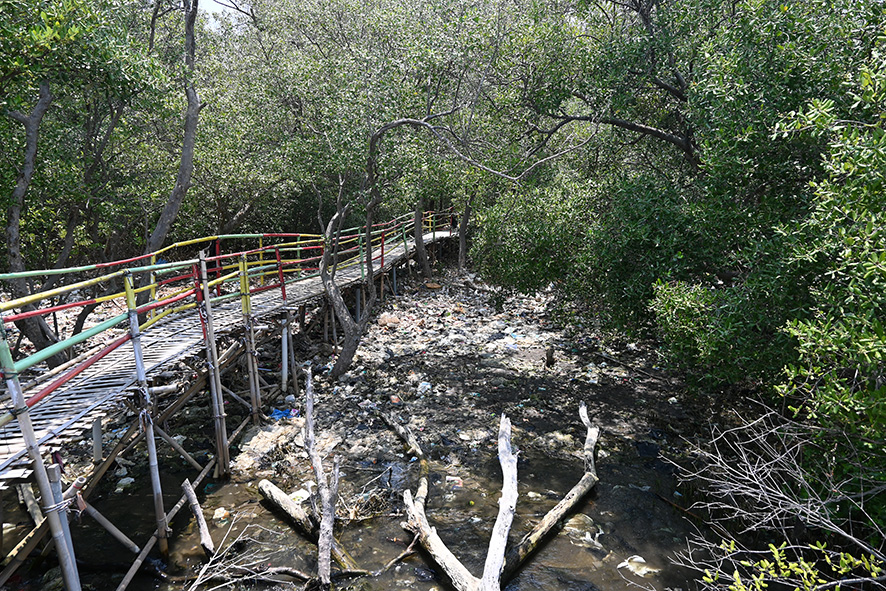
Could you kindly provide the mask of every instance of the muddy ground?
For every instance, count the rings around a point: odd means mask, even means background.
[[[375,571],[402,551],[412,537],[402,529],[402,489],[416,487],[418,465],[375,410],[386,412],[414,431],[432,463],[428,518],[457,555],[476,575],[481,571],[500,487],[496,434],[501,413],[512,419],[514,445],[519,451],[519,501],[511,541],[515,541],[566,493],[585,471],[581,453],[585,432],[578,415],[579,402],[585,401],[592,421],[601,428],[597,466],[600,482],[560,533],[550,539],[507,589],[622,589],[637,585],[649,589],[693,589],[693,574],[670,566],[669,557],[683,548],[693,525],[677,507],[688,504],[667,458],[681,455],[683,438],[704,431],[712,410],[691,405],[680,384],[659,366],[656,352],[646,345],[607,339],[556,304],[550,294],[503,298],[478,277],[447,269],[429,282],[401,277],[397,297],[388,295],[363,341],[352,370],[334,383],[325,376],[331,360],[318,334],[296,338],[298,358],[316,373],[318,439],[326,457],[342,456],[340,539],[363,567]],[[257,482],[265,477],[300,501],[312,491],[314,478],[302,447],[303,399],[278,397],[271,405],[283,417],[251,432],[232,450],[234,473],[229,482],[206,482],[198,491],[216,543],[224,548],[239,536],[239,543],[203,574],[224,574],[225,561],[315,569],[314,548],[299,538],[257,492]],[[139,450],[106,481],[92,503],[141,543],[153,529],[144,456]],[[190,516],[184,510],[173,524],[172,553],[162,579],[148,573],[139,577],[131,589],[183,589],[204,564]],[[111,589],[121,577],[110,562],[125,564],[130,558],[86,519],[73,530],[87,589]],[[340,583],[355,589],[448,589],[447,583],[427,556],[417,554],[377,577]],[[191,406],[167,426],[200,461],[212,453],[210,411],[202,401]],[[163,463],[168,507],[178,499],[180,480],[194,476],[177,456],[168,455]],[[36,569],[16,577],[9,589],[51,589],[53,576]],[[280,353],[269,343],[260,362],[267,380],[276,379]],[[637,555],[646,560],[646,571],[623,564]],[[243,414],[232,403],[229,424]],[[290,588],[285,578],[270,587]],[[268,585],[242,582],[237,588]]]

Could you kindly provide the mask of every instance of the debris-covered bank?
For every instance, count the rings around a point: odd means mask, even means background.
[[[509,297],[498,310],[492,303],[495,294],[476,277],[451,273],[427,283],[401,284],[398,297],[388,297],[363,340],[351,371],[332,383],[323,377],[330,363],[321,346],[301,341],[301,357],[315,371],[318,445],[329,466],[335,453],[343,457],[336,535],[365,570],[378,570],[401,553],[412,537],[402,529],[404,488],[416,489],[418,464],[376,411],[382,411],[412,430],[431,462],[428,518],[452,550],[470,569],[480,574],[502,484],[496,448],[499,418],[503,412],[511,419],[518,456],[519,495],[512,539],[517,539],[556,503],[582,474],[584,430],[577,412],[581,400],[602,432],[598,445],[599,482],[564,526],[507,587],[515,589],[622,588],[626,578],[653,588],[686,587],[685,573],[669,570],[667,555],[684,547],[687,526],[671,503],[681,504],[672,469],[660,454],[677,441],[685,416],[677,397],[644,351],[631,345],[609,351],[589,329],[559,326],[553,319],[548,295]],[[276,422],[248,435],[235,462],[233,483],[209,493],[203,506],[209,515],[228,500],[226,512],[262,526],[290,536],[285,519],[265,502],[256,503],[255,487],[262,478],[272,482],[298,502],[310,503],[316,486],[304,446],[302,395],[276,404]],[[421,554],[400,561],[384,574],[359,583],[369,588],[444,589],[447,583],[427,557]],[[313,547],[305,544],[297,551],[280,552],[268,562],[285,562],[310,572],[314,568]],[[229,523],[217,520],[218,536]],[[252,494],[229,492],[233,486]]]
[[[296,337],[299,362],[310,366],[315,374],[317,447],[328,468],[335,454],[343,457],[335,536],[360,568],[382,574],[339,580],[338,588],[443,590],[450,587],[440,570],[424,552],[402,556],[413,536],[400,526],[405,519],[403,490],[416,490],[420,464],[380,416],[380,411],[412,431],[430,461],[427,517],[454,554],[477,576],[481,572],[503,482],[497,448],[499,420],[503,412],[511,419],[513,445],[517,451],[518,499],[510,541],[515,542],[544,516],[583,475],[585,430],[577,411],[584,401],[592,422],[602,429],[597,447],[598,484],[506,588],[511,589],[622,589],[628,580],[649,588],[691,588],[688,575],[669,566],[667,556],[684,547],[688,526],[673,504],[682,505],[671,466],[662,459],[687,425],[680,397],[641,346],[606,347],[590,327],[555,323],[548,295],[508,297],[498,309],[492,304],[497,294],[476,277],[448,273],[428,283],[400,281],[398,297],[387,296],[364,338],[351,371],[332,383],[324,375],[331,362],[327,345]],[[314,502],[317,487],[305,447],[303,386],[299,394],[278,398],[266,412],[274,419],[245,437],[232,452],[232,477],[229,481],[204,483],[197,491],[215,546],[222,551],[207,564],[192,517],[185,511],[173,525],[174,537],[166,572],[149,571],[129,588],[154,589],[159,585],[165,589],[190,588],[198,574],[209,588],[233,579],[254,579],[256,585],[283,588],[303,585],[291,573],[316,573],[316,547],[294,530],[290,520],[261,496],[258,483],[266,479],[304,508]],[[107,491],[108,507],[119,506],[119,495],[132,495],[131,511],[139,512],[139,463],[129,468],[136,481],[122,492]],[[195,422],[186,436],[199,440],[207,410],[197,406],[181,415]],[[98,535],[76,547],[92,546],[116,553],[113,543]],[[265,348],[261,366],[271,368],[280,358]],[[96,561],[84,551],[83,561]]]

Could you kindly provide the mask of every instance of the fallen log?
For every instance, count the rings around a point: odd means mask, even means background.
[[[260,492],[268,502],[289,517],[299,534],[314,543],[318,542],[318,529],[307,513],[300,504],[291,499],[286,493],[268,480],[261,480],[258,487]],[[354,560],[340,545],[337,541],[333,541],[331,552],[332,559],[343,569],[349,571],[357,571],[361,570]]]
[[[215,554],[215,547],[200,505],[195,492],[189,480],[185,479],[181,486],[189,504],[191,510],[195,518],[199,532],[201,545],[207,557],[210,558]]]

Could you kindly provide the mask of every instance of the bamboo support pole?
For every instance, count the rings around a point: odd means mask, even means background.
[[[156,521],[159,533],[159,545],[161,553],[165,558],[168,554],[168,524],[163,502],[161,481],[159,475],[159,469],[154,432],[154,426],[150,411],[152,403],[148,388],[142,349],[132,274],[128,272],[123,275],[130,323],[130,333],[136,368],[136,374],[142,399],[143,408],[140,415],[140,424],[145,436],[148,450],[150,472]]]
[[[288,360],[291,370],[291,375],[293,395],[297,397],[299,394],[299,389],[297,375],[297,367],[291,332],[287,331],[286,335],[289,343]],[[287,316],[289,313],[287,310]]]
[[[199,255],[200,262],[198,272],[202,295],[202,304],[200,308],[201,316],[205,330],[205,343],[209,373],[210,393],[216,437],[216,456],[219,460],[216,466],[218,477],[228,475],[230,462],[226,420],[220,375],[221,371],[214,328],[214,322],[210,297],[205,256],[202,250]]]
[[[287,314],[281,321],[281,376],[280,378],[281,390],[284,396],[288,393],[289,362],[288,355],[289,346],[288,329],[288,311]]]
[[[27,511],[35,525],[38,526],[43,522],[45,518],[34,493],[31,483],[24,483],[17,486],[21,500],[24,504]]]
[[[291,334],[289,328],[292,322],[291,315],[288,304],[285,279],[280,251],[279,247],[274,249],[277,263],[278,280],[280,285],[281,293],[282,307],[284,311],[284,315],[281,321],[281,391],[284,397],[288,394],[289,386],[288,381],[290,367],[289,366],[289,350],[291,346]],[[296,371],[293,366],[292,371]]]
[[[246,408],[251,410],[252,404],[244,399],[236,393],[228,388],[222,385],[222,391],[239,403],[246,407]]]
[[[28,407],[25,402],[8,343],[5,328],[0,318],[0,366],[7,384],[7,391],[11,397],[15,415],[18,421],[28,452],[33,464],[35,477],[43,499],[45,511],[57,552],[64,582],[68,591],[79,591],[81,587],[76,564],[65,543],[60,516],[53,508],[51,487],[33,428]]]
[[[53,464],[47,467],[47,474],[50,482],[53,504],[53,509],[48,509],[59,513],[60,517],[61,525],[67,550],[72,560],[76,562],[67,511],[67,504],[64,499],[61,482],[61,467],[57,464]]]
[[[149,468],[152,486],[152,494],[157,525],[159,547],[161,554],[164,558],[168,556],[168,518],[164,508],[161,483],[159,476],[159,468],[156,447],[156,443],[153,430],[153,421],[147,409],[143,409],[140,417],[145,434],[145,438],[148,450],[149,460]]]
[[[163,439],[184,459],[192,466],[199,471],[204,469],[177,441],[158,426],[154,425],[155,432]]]
[[[103,454],[102,437],[102,421],[101,417],[97,417],[93,422],[92,429],[93,457],[93,463],[97,465],[101,463]]]
[[[245,255],[241,255],[239,260],[241,304],[245,329],[247,368],[251,395],[253,424],[257,426],[260,422],[261,395],[258,380],[257,353],[255,343],[255,333],[249,289],[248,267]]]
[[[126,548],[134,554],[140,553],[140,547],[127,536],[118,528],[91,505],[83,500],[83,511],[91,517],[108,532],[119,542]]]
[[[91,517],[125,547],[137,555],[141,549],[127,536],[92,506],[86,502],[82,495],[82,490],[87,481],[86,477],[80,476],[74,482],[63,494],[63,498],[67,501],[71,501],[76,500],[76,504],[80,510],[84,512]]]

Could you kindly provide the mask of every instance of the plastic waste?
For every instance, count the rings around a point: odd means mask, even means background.
[[[270,418],[275,421],[292,418],[298,417],[300,413],[298,409],[290,409],[282,410],[274,408],[270,414]]]
[[[648,577],[661,571],[659,569],[648,566],[644,558],[638,555],[632,555],[617,566],[617,569],[626,568],[635,575],[642,577]]]

